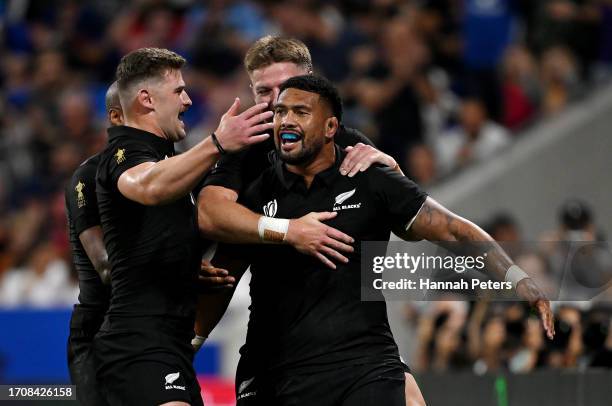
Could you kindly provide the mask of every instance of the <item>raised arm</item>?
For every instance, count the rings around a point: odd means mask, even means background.
[[[104,246],[103,237],[101,226],[97,225],[89,228],[81,232],[78,237],[86,253],[104,284],[110,284],[110,264],[108,260],[108,255]]]
[[[271,128],[271,123],[259,124],[265,121],[271,116],[272,112],[261,112],[267,105],[263,104],[255,105],[239,115],[237,112],[240,104],[238,98],[221,119],[219,126],[213,136],[206,138],[185,153],[157,162],[144,162],[127,170],[119,176],[118,185],[119,191],[127,198],[145,205],[159,205],[171,202],[189,193],[197,184],[218,159],[221,152],[235,152],[245,147],[265,140],[270,135],[266,134],[256,135]],[[213,137],[217,138],[219,146],[214,144]]]
[[[160,205],[172,202],[188,194],[197,184],[218,158],[218,151],[209,138],[184,153],[158,162],[146,162],[133,167],[127,170],[119,177],[118,188],[122,195],[129,199],[145,205]]]
[[[553,316],[549,302],[530,277],[518,268],[502,248],[484,231],[473,223],[451,212],[433,199],[428,197],[416,216],[412,224],[409,228],[409,234],[405,237],[414,237],[434,242],[452,251],[457,251],[458,244],[443,244],[447,242],[462,242],[466,243],[465,247],[472,252],[486,253],[486,265],[485,270],[496,280],[504,280],[512,282],[518,296],[522,299],[526,300],[537,309],[548,337],[552,339],[554,332]],[[478,243],[470,245],[471,242]]]

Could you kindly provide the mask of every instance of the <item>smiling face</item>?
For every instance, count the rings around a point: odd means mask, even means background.
[[[256,104],[264,102],[268,104],[268,109],[273,112],[274,103],[277,99],[279,95],[279,86],[288,79],[292,77],[308,74],[309,72],[307,69],[292,62],[277,62],[262,68],[256,69],[250,73],[251,85],[254,99]]]
[[[316,159],[324,145],[331,142],[338,126],[338,121],[333,115],[327,102],[321,99],[319,94],[292,88],[288,88],[281,93],[274,109],[274,137],[276,148],[281,159],[285,162],[292,165],[307,165]]]
[[[152,104],[155,112],[155,116],[157,123],[165,138],[174,142],[180,141],[186,137],[186,130],[185,125],[182,119],[183,113],[189,109],[192,103],[185,89],[185,84],[180,70],[168,70],[161,79],[158,79],[149,89]]]

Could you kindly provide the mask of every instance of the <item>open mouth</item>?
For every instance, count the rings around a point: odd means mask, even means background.
[[[283,130],[280,134],[280,138],[281,144],[288,144],[295,143],[301,140],[302,139],[302,135],[298,132],[294,131]]]
[[[178,115],[179,123],[180,123],[184,126],[185,126],[185,122],[183,121],[183,117],[185,114],[184,110],[183,112],[182,110]]]

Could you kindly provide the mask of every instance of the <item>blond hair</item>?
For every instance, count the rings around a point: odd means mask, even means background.
[[[249,75],[255,70],[266,67],[275,63],[284,62],[290,62],[302,67],[310,73],[312,70],[312,61],[310,53],[306,45],[301,41],[296,39],[274,36],[269,35],[261,38],[252,45],[247,52],[244,59],[244,65]]]

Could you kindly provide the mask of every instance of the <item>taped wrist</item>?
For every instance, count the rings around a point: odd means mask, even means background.
[[[516,265],[512,265],[507,271],[505,275],[505,280],[506,282],[510,282],[516,290],[516,286],[521,280],[529,277],[529,275],[524,272],[520,267]]]
[[[276,243],[280,243],[284,241],[286,237],[289,225],[289,219],[280,219],[264,216],[260,216],[258,223],[258,234],[262,241],[267,242]]]

